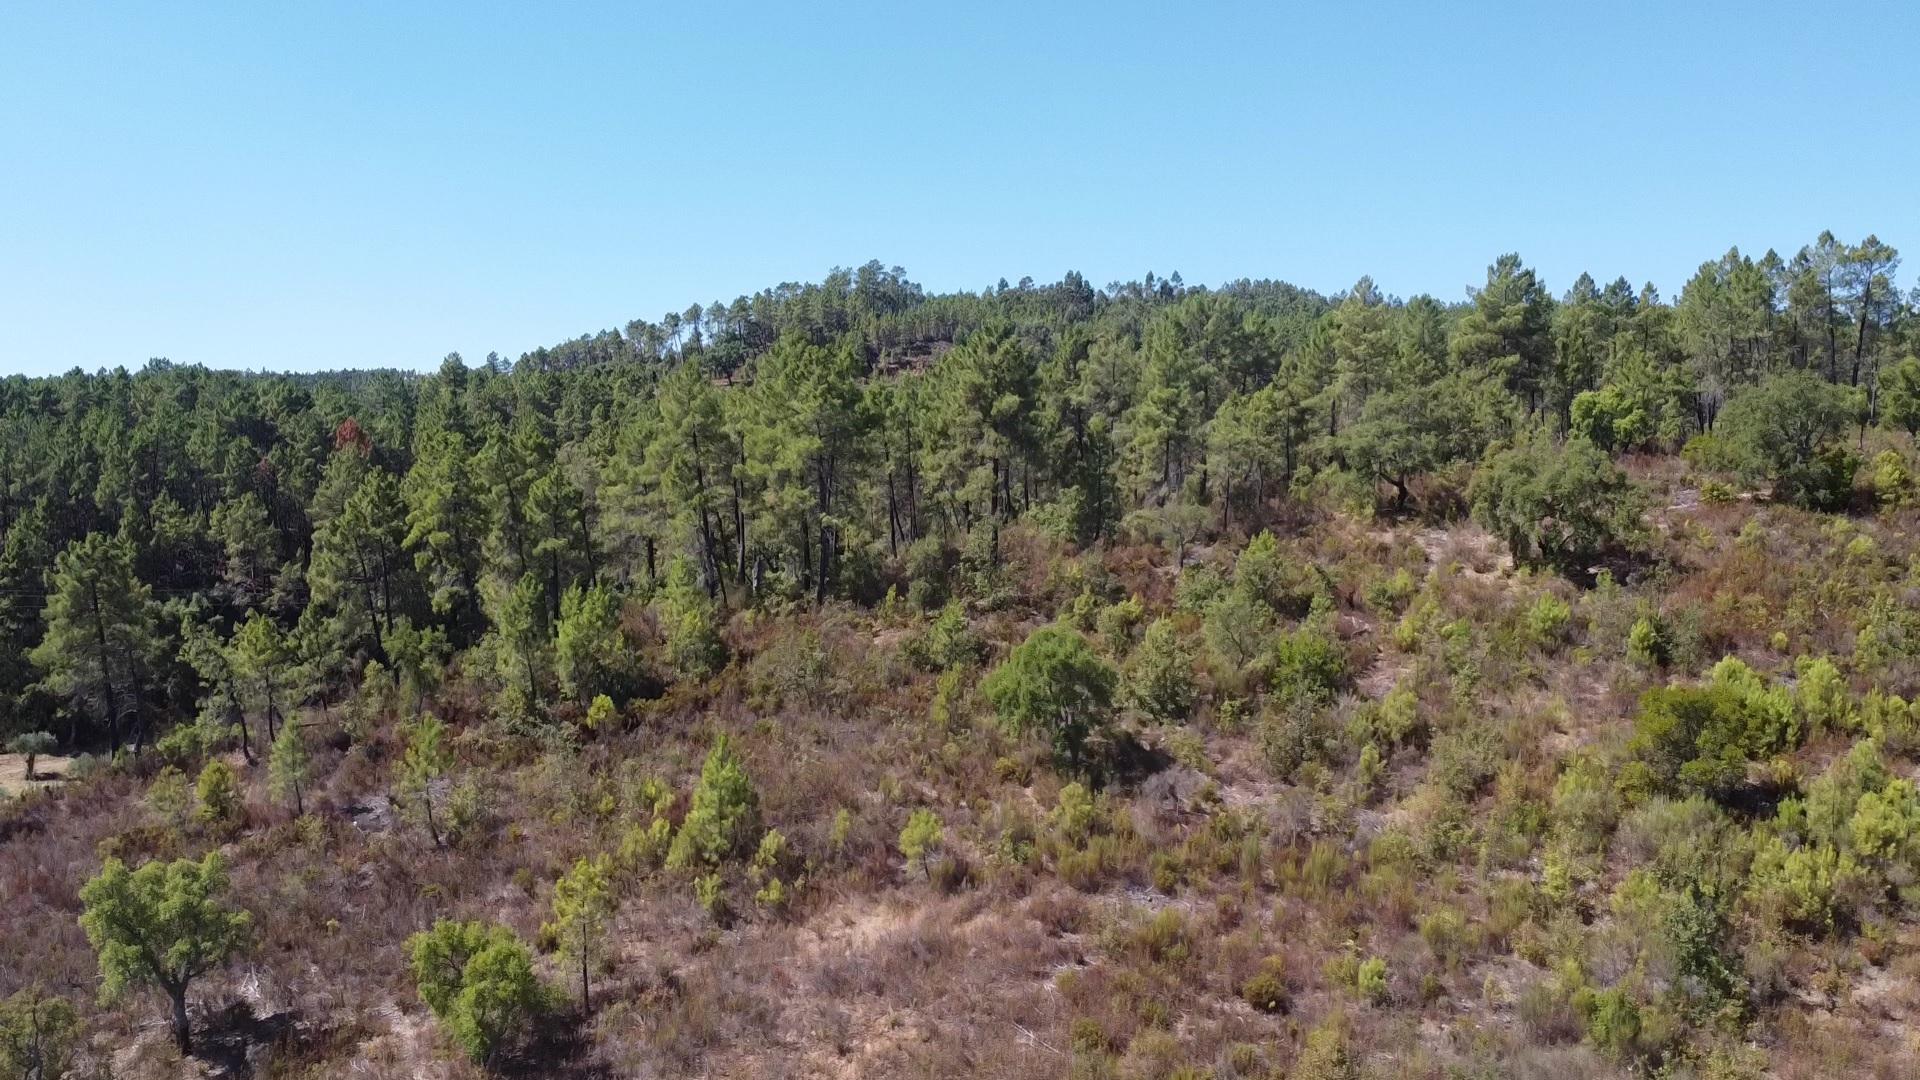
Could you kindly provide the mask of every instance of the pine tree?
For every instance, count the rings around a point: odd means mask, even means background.
[[[590,588],[571,587],[563,597],[560,620],[555,637],[555,669],[563,696],[583,702],[611,691],[625,691],[631,655],[621,632],[619,602],[610,589],[597,585]]]
[[[545,706],[544,688],[551,665],[552,642],[547,614],[545,584],[531,572],[510,585],[496,585],[490,588],[489,612],[495,627],[493,634],[496,670],[503,690],[503,709],[510,714],[523,717],[537,715]]]
[[[475,468],[467,440],[456,431],[442,430],[423,436],[414,467],[408,473],[401,487],[407,506],[405,547],[412,551],[416,569],[425,577],[433,611],[452,616],[465,641],[483,625],[480,591],[487,517],[474,474]]]
[[[447,773],[453,762],[450,749],[445,745],[446,728],[438,718],[430,714],[424,714],[404,727],[406,747],[401,763],[398,787],[402,798],[419,806],[424,823],[436,847],[441,846],[442,838],[434,813],[433,785]]]
[[[582,857],[556,882],[551,919],[544,931],[558,942],[561,955],[578,964],[582,1012],[590,1011],[590,969],[602,950],[602,942],[614,910],[610,859],[603,856],[593,859]]]
[[[370,641],[376,650],[384,650],[384,635],[409,608],[409,561],[402,557],[407,532],[406,511],[398,481],[388,472],[376,468],[368,471],[340,510],[315,536],[312,564],[309,574],[314,603],[339,622],[347,639],[355,643]]]
[[[141,715],[141,680],[146,659],[156,644],[149,588],[134,576],[132,546],[125,540],[94,532],[71,545],[57,558],[42,619],[46,627],[44,639],[30,654],[33,664],[45,673],[46,689],[70,701],[76,718],[84,711],[97,716],[116,754],[121,746],[121,721],[131,713],[136,719],[136,747],[145,733]]]
[[[270,790],[277,798],[292,798],[296,816],[304,814],[304,791],[310,766],[310,758],[298,724],[290,722],[283,725],[272,745],[269,761]]]
[[[273,620],[261,612],[254,612],[234,634],[230,647],[230,666],[242,699],[250,703],[261,718],[269,744],[276,739],[287,698],[291,657],[285,636]]]

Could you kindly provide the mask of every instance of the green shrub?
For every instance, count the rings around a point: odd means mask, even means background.
[[[1261,962],[1259,969],[1241,984],[1240,993],[1243,1000],[1257,1011],[1268,1013],[1281,1013],[1287,1011],[1291,997],[1285,978],[1285,964],[1283,958],[1276,956],[1269,956]]]
[[[1145,604],[1137,594],[1108,607],[1100,613],[1097,619],[1098,632],[1103,639],[1110,643],[1122,642],[1130,639],[1133,630],[1145,617]]]
[[[914,542],[907,548],[904,560],[906,574],[909,580],[908,601],[921,611],[930,611],[947,603],[954,552],[939,537],[929,536]]]
[[[1872,465],[1872,486],[1876,501],[1882,508],[1895,509],[1912,505],[1920,489],[1905,457],[1897,450],[1887,449],[1875,456]]]
[[[233,742],[237,727],[203,717],[192,722],[178,725],[167,731],[154,745],[156,753],[166,762],[185,768],[225,748]],[[24,751],[9,748],[9,752],[20,753]],[[50,746],[41,753],[52,752]]]
[[[1594,1046],[1615,1059],[1624,1058],[1632,1051],[1641,1031],[1640,1009],[1624,989],[1616,988],[1582,994],[1575,1007],[1585,1015],[1586,1037]]]
[[[1236,558],[1233,577],[1233,590],[1262,606],[1277,612],[1301,609],[1306,604],[1312,568],[1290,563],[1281,552],[1278,542],[1270,531],[1263,530],[1249,541]]]
[[[982,684],[982,690],[1005,728],[1016,737],[1033,732],[1046,736],[1058,756],[1075,768],[1085,763],[1088,740],[1104,732],[1111,720],[1112,702],[1118,679],[1114,669],[1092,651],[1085,639],[1074,630],[1058,626],[1036,629]]]
[[[1553,813],[1556,821],[1579,850],[1600,851],[1612,832],[1620,811],[1619,799],[1608,770],[1592,757],[1582,756],[1571,761],[1556,781],[1553,793]]]
[[[1356,742],[1374,741],[1388,747],[1399,747],[1422,741],[1426,727],[1420,711],[1419,699],[1411,687],[1400,684],[1376,702],[1357,712],[1351,734]]]
[[[719,873],[713,872],[696,877],[693,883],[696,901],[699,905],[715,922],[724,924],[728,919],[728,907],[726,897],[724,880]]]
[[[583,720],[583,725],[588,731],[601,732],[611,731],[618,722],[618,711],[612,699],[608,695],[600,694],[593,699]]]
[[[1894,778],[1878,791],[1868,791],[1861,796],[1849,824],[1849,831],[1854,851],[1863,858],[1898,867],[1903,878],[1911,878],[1915,870],[1920,870],[1920,796],[1911,780]]]
[[[231,766],[223,760],[215,759],[208,762],[199,775],[195,788],[197,805],[196,814],[201,821],[218,828],[231,827],[239,822],[242,812],[237,776]]]
[[[1263,712],[1257,732],[1257,743],[1270,769],[1277,778],[1291,782],[1308,766],[1326,764],[1332,760],[1338,745],[1338,732],[1325,705],[1312,699],[1291,697],[1271,701]]]
[[[1309,1031],[1289,1077],[1293,1080],[1356,1080],[1360,1074],[1350,1055],[1346,1032],[1336,1019],[1322,1024]]]
[[[551,997],[533,972],[531,951],[506,927],[476,922],[438,921],[431,930],[418,933],[407,940],[413,976],[421,997],[445,1025],[454,1041],[476,1062],[487,1064],[509,1043],[524,1036],[535,1019],[545,1010]]]
[[[1526,629],[1530,639],[1539,647],[1551,650],[1566,641],[1571,624],[1572,612],[1569,603],[1550,593],[1542,593],[1528,609],[1525,618]]]
[[[1238,590],[1229,590],[1214,599],[1206,608],[1202,629],[1208,651],[1216,670],[1236,687],[1241,686],[1240,677],[1265,659],[1271,646],[1274,616],[1270,608]]]
[[[1653,782],[1662,790],[1692,791],[1723,799],[1744,782],[1749,757],[1776,750],[1778,735],[1765,714],[1749,709],[1740,692],[1724,684],[1705,687],[1669,687],[1650,690],[1641,698],[1641,709],[1628,750],[1649,769]]]
[[[1050,815],[1050,823],[1065,842],[1077,845],[1085,842],[1092,833],[1097,817],[1096,803],[1086,787],[1076,781],[1063,786],[1059,793],[1056,806]]]
[[[1382,958],[1375,956],[1361,961],[1355,971],[1354,988],[1361,997],[1369,1002],[1382,1003],[1387,999],[1388,991],[1386,961]]]
[[[1328,702],[1349,683],[1348,658],[1337,637],[1319,620],[1310,620],[1296,630],[1280,635],[1273,645],[1270,680],[1274,693],[1283,699]]]
[[[1418,924],[1418,932],[1436,960],[1450,968],[1460,960],[1468,945],[1468,925],[1460,912],[1452,908],[1440,908],[1421,917]]]
[[[1506,755],[1499,736],[1488,727],[1478,724],[1468,724],[1450,730],[1435,739],[1432,749],[1429,780],[1437,787],[1458,799],[1468,799],[1475,795],[1493,778]]]
[[[672,845],[673,833],[671,822],[664,817],[656,817],[646,826],[634,825],[622,835],[617,854],[619,863],[627,872],[642,872],[654,869],[661,865]]]
[[[1170,620],[1164,618],[1153,621],[1127,665],[1127,687],[1129,695],[1143,714],[1162,723],[1177,723],[1185,721],[1191,713],[1197,691],[1193,668],[1195,657],[1179,630]]]
[[[910,640],[906,647],[910,660],[927,670],[936,671],[973,666],[986,656],[986,646],[969,626],[963,605],[957,600],[947,604],[923,633]]]
[[[1829,845],[1791,847],[1777,836],[1764,843],[1755,855],[1749,878],[1748,898],[1760,912],[1781,924],[1819,930],[1832,929],[1837,914],[1836,901],[1848,884],[1858,878],[1860,870],[1853,858]]]
[[[909,870],[925,867],[928,856],[940,846],[943,836],[943,829],[939,817],[929,809],[921,808],[912,811],[899,837],[899,849],[906,860]]]
[[[1661,667],[1668,661],[1668,644],[1658,622],[1651,617],[1643,616],[1635,621],[1629,631],[1627,642],[1627,660],[1637,666],[1649,669]]]
[[[1795,702],[1806,722],[1808,732],[1849,731],[1853,726],[1854,715],[1852,699],[1844,677],[1829,658],[1804,659],[1796,665],[1798,680],[1795,689]]]

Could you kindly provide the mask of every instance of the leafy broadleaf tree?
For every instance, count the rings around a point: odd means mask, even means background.
[[[187,1009],[187,992],[193,980],[223,964],[248,943],[253,920],[247,912],[230,909],[221,902],[228,886],[223,858],[216,851],[199,860],[153,861],[131,870],[117,858],[108,859],[100,873],[81,887],[80,896],[84,909],[79,921],[99,955],[104,993],[111,997],[134,985],[151,984],[162,990],[169,1000],[171,1028],[176,1045],[183,1053],[191,1050],[191,1032]]]
[[[52,733],[41,731],[20,733],[9,739],[5,745],[7,752],[24,757],[24,779],[29,782],[35,779],[37,758],[52,753],[58,744]]]
[[[1075,768],[1085,765],[1088,740],[1104,731],[1110,722],[1118,676],[1113,667],[1099,657],[1077,631],[1058,626],[1047,626],[1034,631],[982,684],[982,690],[1004,726],[1015,735],[1040,734],[1051,743],[1056,753]]]
[[[1645,529],[1641,522],[1645,497],[1602,451],[1580,438],[1560,445],[1538,435],[1490,456],[1475,475],[1468,492],[1476,522],[1506,542],[1517,563],[1551,569],[1572,578],[1585,580],[1598,560],[1633,547]]]
[[[1859,462],[1839,441],[1861,412],[1861,400],[1855,391],[1831,384],[1807,372],[1788,372],[1771,378],[1733,397],[1722,414],[1716,430],[1732,451],[1741,471],[1752,481],[1772,481],[1776,498],[1816,509],[1842,509],[1851,495],[1851,483]]]
[[[0,1078],[7,1080],[56,1080],[67,1075],[79,1026],[76,1011],[65,998],[45,994],[36,984],[19,991],[0,1002]]]

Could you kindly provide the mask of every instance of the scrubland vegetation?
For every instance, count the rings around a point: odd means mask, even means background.
[[[928,1076],[1179,1078],[1912,1076],[1920,1064],[1920,496],[1920,322],[1886,245],[1821,239],[1792,257],[1711,261],[1676,299],[1583,278],[1556,301],[1515,256],[1498,260],[1468,304],[1385,298],[1367,281],[1332,299],[1273,282],[1020,285],[937,297],[875,265],[470,369],[453,357],[434,375],[251,376],[172,366],[0,383],[0,675],[11,754],[72,760],[0,807],[0,1077]]]

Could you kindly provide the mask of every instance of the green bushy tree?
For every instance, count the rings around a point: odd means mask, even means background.
[[[1809,372],[1797,371],[1776,375],[1736,395],[1724,409],[1716,428],[1742,474],[1754,482],[1772,482],[1776,498],[1815,509],[1830,510],[1843,508],[1851,497],[1851,482],[1859,462],[1840,442],[1850,425],[1860,416],[1861,404],[1853,390],[1824,381]]]
[[[530,1024],[545,1010],[549,996],[532,968],[532,952],[506,927],[478,922],[440,920],[430,929],[408,938],[407,949],[414,979],[422,999],[447,1028],[452,1039],[476,1062],[487,1065],[513,1040],[525,1035]]]
[[[1517,563],[1550,569],[1584,581],[1597,561],[1631,549],[1645,532],[1640,519],[1645,503],[1643,495],[1600,449],[1580,438],[1558,446],[1539,436],[1489,456],[1476,473],[1468,490],[1475,521],[1506,542]]]
[[[23,757],[24,779],[30,781],[35,779],[37,758],[50,754],[57,748],[57,743],[53,735],[47,732],[36,731],[17,734],[6,742],[6,751]]]
[[[36,985],[21,990],[0,1002],[0,1080],[59,1080],[67,1075],[79,1029],[78,1018],[73,1006],[63,998],[46,994]]]
[[[246,946],[253,922],[249,913],[230,909],[221,902],[228,886],[224,860],[216,851],[199,860],[153,861],[131,870],[118,859],[108,859],[101,872],[81,887],[81,925],[99,955],[104,994],[113,996],[134,985],[151,984],[162,990],[169,1000],[171,1030],[176,1045],[184,1054],[192,1048],[186,996],[193,980],[220,965]]]
[[[1088,740],[1104,731],[1109,723],[1118,677],[1114,669],[1097,655],[1079,633],[1061,626],[1047,626],[1034,631],[982,684],[982,691],[1004,726],[1015,735],[1037,733],[1047,738],[1058,755],[1077,769],[1085,763]]]
[[[1191,713],[1197,692],[1193,669],[1195,656],[1179,628],[1172,621],[1162,618],[1149,625],[1142,641],[1128,661],[1126,680],[1129,695],[1144,714],[1163,723],[1184,722]]]

